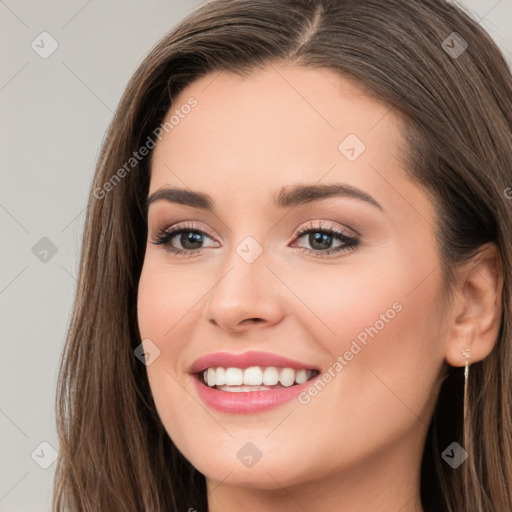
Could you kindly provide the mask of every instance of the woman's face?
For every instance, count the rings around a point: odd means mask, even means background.
[[[400,126],[393,112],[332,71],[275,64],[245,77],[227,73],[204,76],[181,92],[166,118],[169,123],[153,153],[149,196],[173,188],[185,192],[154,195],[148,210],[148,241],[138,294],[138,323],[148,358],[147,373],[159,416],[172,441],[193,465],[211,481],[262,489],[277,489],[351,471],[352,477],[391,471],[407,480],[418,476],[424,439],[440,381],[446,332],[440,312],[440,266],[434,234],[435,212],[424,191],[409,180],[399,158]],[[227,372],[210,370],[211,384],[229,377],[230,388],[214,389],[199,381],[197,373],[208,367],[235,368]],[[280,386],[253,392],[240,390],[240,377],[246,385],[279,378]],[[184,231],[170,235],[159,244],[153,243],[161,233],[178,227]],[[290,386],[294,376],[299,382],[317,369],[311,381]],[[192,194],[208,195],[209,206]],[[228,359],[249,352],[265,353]]]

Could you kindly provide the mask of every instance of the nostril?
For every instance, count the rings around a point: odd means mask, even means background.
[[[249,318],[251,319],[246,319],[241,322],[241,324],[249,323],[258,323],[262,322],[262,319],[260,318]]]

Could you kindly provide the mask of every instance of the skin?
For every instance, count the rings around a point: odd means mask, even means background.
[[[187,87],[175,99],[174,110],[194,96],[199,104],[161,139],[154,151],[149,194],[165,187],[180,187],[209,194],[215,203],[213,213],[159,199],[149,207],[147,249],[139,285],[138,316],[141,339],[151,339],[161,353],[146,369],[160,420],[177,447],[207,479],[209,511],[281,511],[318,510],[423,512],[419,497],[421,456],[432,411],[448,365],[464,366],[461,348],[470,347],[472,364],[491,352],[497,336],[502,282],[495,246],[487,246],[480,256],[462,269],[452,302],[441,294],[441,268],[434,232],[436,213],[426,193],[409,179],[399,159],[400,123],[389,107],[364,94],[355,84],[329,70],[304,68],[278,62],[244,77],[226,73],[205,76]],[[187,369],[198,357],[218,351],[263,350],[314,364],[326,372],[362,331],[376,323],[396,302],[403,307],[331,381],[305,406],[294,400],[269,411],[245,416],[208,410],[198,397]],[[383,209],[354,198],[334,197],[291,208],[275,208],[271,201],[279,188],[299,184],[345,183],[369,193]],[[191,221],[208,233],[199,252],[189,257],[177,256],[151,241],[154,235],[183,221]],[[295,235],[301,227],[318,227],[320,220],[324,227],[338,227],[358,236],[360,246],[331,255],[304,252],[301,248],[313,249],[307,234],[298,239]],[[356,134],[367,148],[355,161],[349,161],[337,147],[350,134]],[[235,251],[247,235],[253,237],[264,251],[253,263],[247,263]],[[250,440],[263,455],[250,469],[241,463],[236,454]],[[175,248],[184,248],[178,236],[172,239]],[[333,237],[331,249],[343,244]]]

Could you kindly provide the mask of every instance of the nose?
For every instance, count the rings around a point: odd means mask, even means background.
[[[211,324],[231,333],[241,333],[251,329],[268,327],[279,323],[283,317],[285,297],[280,296],[283,292],[283,286],[268,267],[264,251],[255,261],[248,263],[233,250],[233,255],[219,273],[216,283],[208,295],[206,310],[207,319]]]

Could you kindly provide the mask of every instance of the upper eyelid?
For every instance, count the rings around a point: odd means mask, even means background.
[[[195,221],[183,221],[185,222],[180,222],[176,224],[171,225],[162,229],[162,230],[167,232],[183,230],[194,231],[202,232],[214,240],[216,238],[206,229],[200,226],[195,224]]]
[[[327,231],[341,231],[344,235],[348,237],[357,238],[361,237],[360,233],[354,229],[348,226],[343,225],[340,227],[336,225],[330,224],[324,224],[325,221],[322,220],[318,221],[318,225],[314,225],[314,221],[310,221],[305,225],[299,228],[295,231],[296,235],[302,232],[310,230]]]

